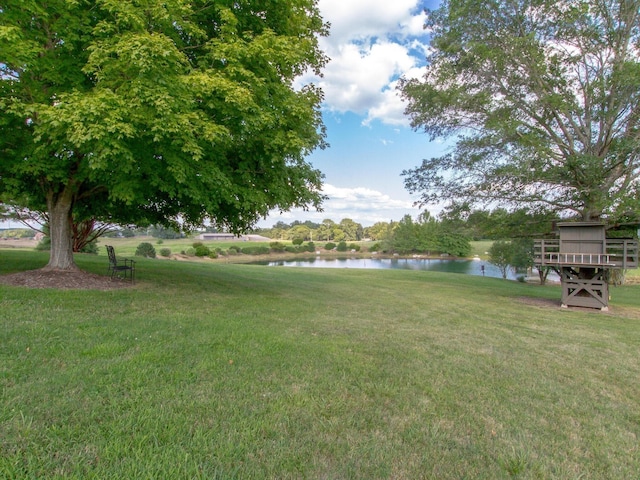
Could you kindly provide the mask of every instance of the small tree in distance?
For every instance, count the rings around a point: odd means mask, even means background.
[[[507,278],[508,269],[511,265],[513,254],[513,250],[511,242],[499,240],[492,243],[488,251],[490,262],[494,265],[499,268],[503,279]]]

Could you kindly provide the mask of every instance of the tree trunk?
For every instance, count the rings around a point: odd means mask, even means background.
[[[51,249],[49,262],[45,268],[47,270],[77,270],[78,268],[74,262],[73,253],[72,215],[73,199],[73,194],[70,187],[66,186],[63,192],[57,193],[50,192],[47,196],[47,205],[49,217],[49,233],[51,241]]]

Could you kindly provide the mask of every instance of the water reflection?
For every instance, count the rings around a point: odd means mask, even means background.
[[[503,278],[500,269],[489,262],[478,260],[425,259],[421,258],[412,258],[408,259],[400,258],[323,258],[316,257],[302,259],[259,262],[257,263],[270,266],[299,267],[334,268],[386,269],[418,270],[468,274],[482,276],[483,274],[488,277]],[[522,274],[516,275],[510,268],[506,278],[513,280]]]

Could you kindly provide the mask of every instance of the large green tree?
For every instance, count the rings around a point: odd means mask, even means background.
[[[427,29],[431,32],[431,49],[425,78],[402,81],[400,89],[408,104],[407,111],[413,126],[434,138],[456,138],[455,146],[445,156],[424,160],[421,166],[404,172],[406,186],[411,192],[420,192],[423,204],[446,200],[507,207],[544,208],[585,220],[610,219],[640,211],[640,0],[443,0],[439,9],[428,13]]]
[[[272,208],[318,207],[322,201],[321,188],[322,175],[304,159],[309,152],[324,145],[324,130],[319,110],[321,92],[311,86],[296,89],[293,81],[308,69],[318,71],[327,60],[318,47],[317,36],[327,33],[314,0],[74,0],[0,0],[0,200],[47,213],[51,235],[50,269],[75,269],[72,250],[72,222],[93,219],[127,223],[138,221],[197,225],[207,220],[235,231],[247,229]]]

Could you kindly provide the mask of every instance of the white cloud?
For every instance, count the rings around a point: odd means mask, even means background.
[[[391,125],[407,125],[408,121],[403,114],[404,106],[396,91],[397,79],[409,72],[416,72],[424,62],[427,50],[425,33],[422,27],[426,18],[418,0],[319,0],[319,7],[324,19],[332,24],[330,37],[321,39],[321,46],[331,60],[324,70],[322,78],[308,76],[300,79],[300,83],[316,83],[321,86],[325,94],[325,107],[328,111],[338,113],[352,112],[366,117],[365,126],[376,120]]]
[[[324,203],[322,212],[297,210],[280,214],[276,211],[266,219],[260,222],[259,226],[270,227],[279,221],[290,223],[296,220],[319,222],[325,219],[330,219],[337,222],[345,218],[349,218],[365,226],[369,226],[381,221],[388,222],[392,220],[397,221],[407,214],[415,218],[419,213],[419,209],[409,200],[395,199],[384,193],[371,189],[361,187],[349,188],[336,187],[329,184],[325,184],[322,192],[330,198]]]
[[[318,5],[325,21],[331,22],[331,41],[338,44],[342,44],[357,39],[385,36],[391,34],[405,34],[414,32],[416,22],[415,17],[424,17],[419,0],[320,0]]]

